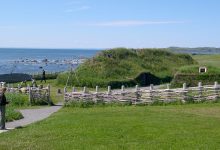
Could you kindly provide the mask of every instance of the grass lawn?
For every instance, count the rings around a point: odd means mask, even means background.
[[[197,61],[198,61],[200,65],[207,65],[216,67],[220,68],[220,55],[194,55],[193,58]]]
[[[29,149],[71,149],[87,149],[91,150],[104,149],[109,149],[113,150],[118,149],[130,149],[132,150],[149,149],[218,149],[220,146],[220,103],[215,104],[206,104],[170,106],[160,106],[138,107],[133,106],[125,107],[99,107],[83,109],[84,108],[64,108],[47,119],[43,121],[31,125],[22,129],[17,129],[6,133],[0,134],[0,149],[14,149],[18,150]]]

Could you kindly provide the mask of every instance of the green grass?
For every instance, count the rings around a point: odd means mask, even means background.
[[[6,105],[6,121],[9,121],[18,120],[24,117],[22,115],[19,111],[16,110],[24,107],[28,107],[29,103],[28,102],[28,97],[27,95],[19,94],[13,93],[15,94],[10,93],[6,93],[6,98],[9,103],[10,104]]]
[[[197,61],[198,61],[201,66],[206,66],[206,65],[210,66],[214,66],[215,67],[220,68],[220,55],[194,55],[193,58]]]
[[[23,118],[23,116],[20,112],[16,110],[16,108],[10,105],[8,106],[6,106],[6,122],[8,122],[21,119]]]
[[[17,93],[6,93],[6,97],[8,102],[9,100],[9,104],[14,107],[25,107],[29,105],[28,95]]]
[[[80,108],[64,108],[47,119],[43,121],[31,125],[22,129],[17,129],[6,133],[0,134],[0,144],[1,150],[8,149],[14,149],[18,150],[29,149],[71,149],[88,149],[92,150],[103,149],[111,149],[115,150],[120,149],[129,149],[133,150],[150,149],[214,149],[218,149],[220,146],[220,115],[220,104],[198,104],[196,105],[166,106],[134,107],[136,106],[122,107],[98,107],[86,109]]]
[[[63,101],[63,94],[59,95],[57,94],[57,90],[60,89],[61,89],[62,93],[64,88],[64,87],[60,85],[57,85],[56,83],[56,79],[48,79],[46,83],[44,82],[40,83],[42,82],[39,80],[36,81],[36,82],[38,86],[42,84],[44,87],[47,87],[49,83],[51,87],[51,98],[54,104],[59,103],[57,102]],[[14,87],[18,85],[19,84],[21,83],[14,83],[13,85]],[[27,81],[27,86],[28,84],[31,85],[31,81]]]
[[[198,82],[202,82],[205,85],[213,85],[215,81],[216,81],[220,82],[220,55],[193,55],[193,57],[197,62],[198,60],[199,65],[193,65],[180,67],[173,80],[172,81],[172,86],[175,87],[182,87],[183,82],[184,83],[187,83],[187,86],[197,86],[198,84]],[[199,71],[199,67],[200,67],[203,66],[207,67],[207,72],[205,73],[200,74]]]
[[[199,75],[215,74],[220,74],[220,68],[214,66],[206,65],[207,68],[207,72],[205,73],[200,74],[199,71],[200,65],[192,65],[190,66],[185,66],[181,67],[178,71],[178,73],[189,74],[199,74],[197,75],[201,74]]]
[[[167,49],[149,49],[135,50],[131,49],[117,48],[119,49],[114,49],[100,52],[98,55],[90,59],[78,67],[75,72],[70,79],[70,84],[83,87],[83,86],[92,87],[98,86],[102,87],[106,87],[109,85],[115,88],[119,88],[123,84],[130,87],[139,84],[144,84],[140,81],[144,78],[139,76],[144,73],[148,73],[152,76],[149,80],[154,83],[158,83],[170,81],[173,75],[180,66],[195,64],[196,62],[192,59],[190,55],[184,54],[178,54],[172,53]],[[58,75],[57,82],[58,80],[58,84],[65,85],[68,77],[70,73],[65,73]]]
[[[28,98],[28,95],[24,94],[12,93],[6,93],[7,102],[8,101],[10,102],[8,106],[7,104],[6,111],[6,120],[9,121],[18,120],[24,117],[22,115],[19,111],[16,110],[25,109],[34,109],[43,107],[45,106],[30,106]],[[61,101],[63,101],[63,95],[57,95],[57,89],[59,88],[63,89],[62,88],[55,85],[55,80],[48,80],[47,83],[42,83],[45,87],[46,86],[49,84],[51,85],[51,98],[52,100],[55,104]],[[37,81],[38,85],[41,84],[41,82],[39,81]],[[18,84],[16,83],[13,85],[15,86]],[[27,82],[27,84],[30,84],[30,82]]]

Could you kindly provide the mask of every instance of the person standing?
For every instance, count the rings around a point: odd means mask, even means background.
[[[3,88],[1,89],[0,90],[0,109],[1,115],[0,126],[0,130],[5,130],[6,129],[5,127],[6,117],[5,119],[6,108],[6,104],[8,104],[8,101],[7,103],[5,95],[6,89],[7,88]]]
[[[44,69],[43,69],[41,82],[44,81],[45,81],[46,84],[46,73]]]

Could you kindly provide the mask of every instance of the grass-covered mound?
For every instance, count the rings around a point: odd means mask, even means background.
[[[197,86],[198,84],[198,82],[202,82],[204,84],[214,85],[215,80],[216,81],[220,82],[220,69],[216,67],[212,66],[207,66],[207,72],[205,73],[199,73],[199,70],[200,66],[198,65],[193,65],[191,66],[185,66],[180,68],[179,70],[176,74],[172,82],[172,85],[176,87],[181,87],[183,83],[187,83],[188,86]]]
[[[171,79],[178,68],[185,65],[190,65],[196,63],[190,55],[184,54],[175,54],[170,52],[166,49],[131,49],[119,48],[110,50],[102,51],[94,57],[78,67],[68,82],[75,86],[81,86],[94,87],[97,85],[101,87],[105,87],[109,85],[114,88],[118,88],[122,85],[129,86],[133,86],[137,84],[144,85],[155,84],[159,84],[162,82],[167,82]],[[63,73],[58,76],[57,80],[59,85],[60,84],[66,85],[65,84],[70,73]]]

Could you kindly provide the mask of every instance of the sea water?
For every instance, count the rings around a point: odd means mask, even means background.
[[[0,48],[0,74],[21,73],[36,74],[34,73],[42,72],[42,68],[43,69],[47,72],[59,72],[66,71],[69,69],[77,67],[78,65],[87,59],[92,57],[97,54],[100,50],[92,49],[26,49],[18,48],[20,49],[12,48]]]

